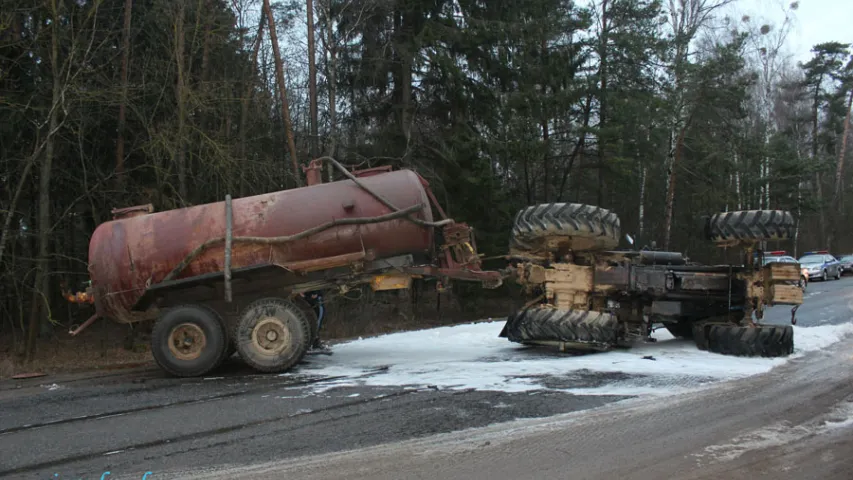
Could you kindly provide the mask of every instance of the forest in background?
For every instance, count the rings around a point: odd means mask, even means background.
[[[159,211],[300,186],[296,168],[327,154],[351,166],[412,168],[424,175],[451,217],[474,225],[482,254],[505,254],[512,217],[523,206],[547,202],[584,202],[614,210],[639,247],[654,241],[659,247],[681,251],[698,261],[711,261],[718,253],[703,237],[701,216],[728,210],[787,209],[798,218],[797,239],[782,246],[793,253],[826,248],[839,253],[853,251],[853,173],[847,167],[853,76],[850,38],[814,46],[808,62],[793,63],[786,42],[798,4],[778,4],[785,20],[773,24],[733,13],[739,6],[732,0],[287,0],[0,0],[0,334],[22,338],[28,329],[31,350],[35,336],[76,321],[76,308],[63,300],[60,285],[76,286],[86,279],[88,241],[95,226],[111,218],[111,208],[151,203]]]

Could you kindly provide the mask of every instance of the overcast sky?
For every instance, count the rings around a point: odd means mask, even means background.
[[[837,41],[844,43],[853,43],[853,0],[798,0],[799,5],[794,14],[794,21],[791,35],[788,40],[791,53],[797,61],[806,61],[811,57],[810,50],[813,45],[824,42]],[[783,5],[788,6],[792,0],[741,0],[732,5],[739,11],[755,16],[765,18],[772,21],[779,22],[784,18],[781,9]]]

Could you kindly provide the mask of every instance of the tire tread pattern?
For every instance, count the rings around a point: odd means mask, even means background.
[[[783,357],[792,354],[794,349],[793,334],[793,328],[789,325],[765,325],[754,327],[744,327],[733,325],[711,325],[708,330],[707,343],[709,351],[726,355],[756,357]]]
[[[620,220],[616,214],[606,209],[590,205],[571,203],[551,203],[532,206],[520,210],[515,217],[511,233],[510,248],[521,251],[533,251],[537,240],[553,236],[580,237],[596,239],[599,246],[603,249],[615,248],[619,244],[621,229]]]
[[[311,335],[311,328],[306,313],[294,303],[280,298],[262,298],[250,304],[245,310],[236,324],[233,337],[237,343],[237,350],[243,360],[254,369],[260,372],[271,373],[281,373],[289,370],[303,359],[310,345]],[[251,331],[245,320],[247,315],[260,309],[279,309],[287,310],[297,318],[297,324],[302,332],[290,332],[295,333],[301,338],[294,353],[282,361],[274,364],[264,363],[254,358],[255,354],[247,345],[251,345]]]
[[[716,242],[723,242],[735,240],[784,240],[794,237],[795,222],[792,214],[788,211],[776,210],[751,210],[747,211],[735,211],[716,214],[710,217],[707,226],[707,234],[710,240]]]
[[[152,355],[160,368],[172,375],[179,377],[195,377],[204,375],[219,366],[226,359],[227,345],[229,338],[220,315],[213,309],[205,305],[191,304],[174,306],[157,320],[152,331],[151,340]],[[222,347],[215,360],[205,365],[199,365],[193,369],[179,369],[170,364],[168,357],[172,354],[166,351],[161,351],[159,340],[170,333],[164,330],[170,328],[171,312],[176,312],[183,310],[196,311],[200,314],[206,313],[209,315],[210,327],[214,336],[220,336]],[[215,338],[209,338],[206,343],[214,347],[217,343]]]
[[[564,310],[548,307],[536,307],[518,311],[509,317],[505,329],[508,340],[519,343],[533,341],[557,341],[617,345],[621,337],[621,330],[617,317],[609,313],[593,311],[573,310]]]

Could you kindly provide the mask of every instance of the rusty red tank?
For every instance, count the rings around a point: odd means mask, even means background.
[[[130,322],[137,319],[129,311],[148,287],[162,281],[172,269],[197,247],[209,239],[224,236],[226,228],[226,204],[222,201],[181,209],[136,215],[107,222],[98,226],[91,238],[89,252],[89,270],[98,314],[120,322]],[[233,236],[275,237],[295,234],[336,219],[374,217],[393,212],[350,180],[346,180],[253,196],[233,200]],[[370,250],[378,258],[431,252],[433,238],[432,229],[400,218],[385,222],[363,225],[337,226],[300,240],[275,246],[241,243],[235,243],[232,252],[232,269],[265,264],[282,264],[355,253]],[[433,221],[428,196],[418,175],[409,170],[399,170],[361,178],[361,182],[400,209],[422,206],[413,216],[426,221]],[[224,270],[224,246],[220,244],[206,250],[189,264],[176,278],[184,278]]]

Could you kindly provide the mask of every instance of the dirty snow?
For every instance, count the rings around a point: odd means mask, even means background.
[[[734,437],[729,443],[707,446],[702,453],[694,454],[698,466],[710,463],[724,462],[733,460],[748,452],[792,444],[808,437],[815,436],[846,428],[853,426],[853,402],[841,402],[826,414],[801,424],[792,424],[786,421],[780,422]]]
[[[392,334],[335,345],[331,356],[310,356],[302,373],[341,378],[316,385],[315,392],[342,386],[409,386],[520,392],[546,389],[592,395],[667,395],[709,384],[763,373],[805,353],[822,349],[853,333],[853,323],[835,326],[795,327],[795,354],[789,357],[776,359],[731,357],[698,350],[692,341],[673,338],[664,328],[653,332],[656,343],[639,343],[630,349],[579,355],[560,353],[553,349],[522,346],[497,337],[505,322],[487,322]]]

